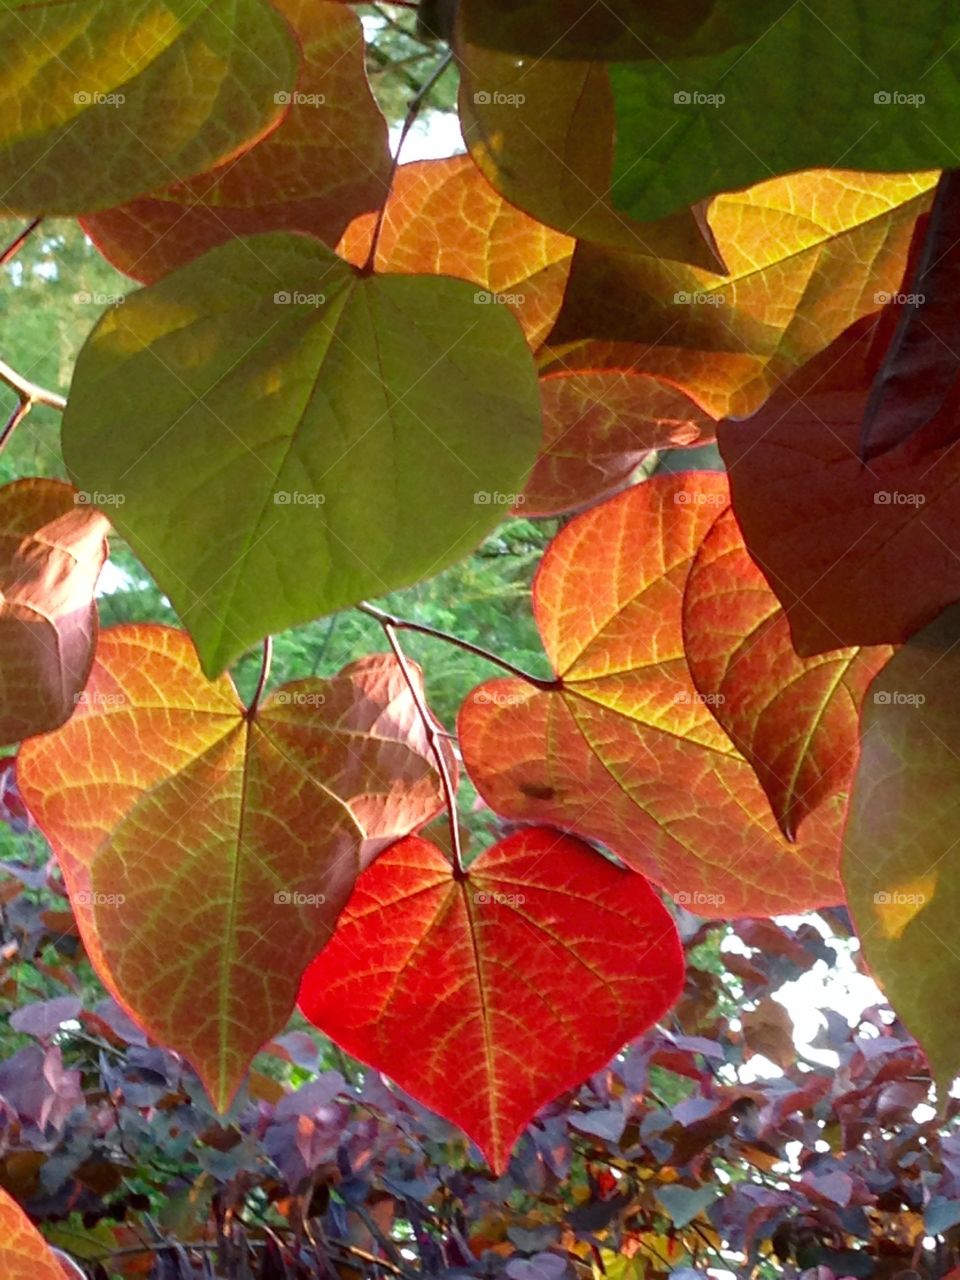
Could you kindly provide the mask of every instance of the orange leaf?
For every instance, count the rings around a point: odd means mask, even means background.
[[[574,509],[620,490],[653,450],[709,443],[714,434],[715,421],[677,388],[660,379],[619,370],[550,373],[539,380],[544,423],[544,445],[525,488],[522,514],[533,516],[556,514]]]
[[[563,298],[574,240],[535,221],[498,195],[467,155],[401,165],[394,178],[377,247],[376,269],[383,272],[453,275],[482,287],[477,296],[482,306],[501,298],[514,311],[532,347],[540,344],[551,328]],[[376,216],[366,215],[355,219],[344,235],[337,251],[355,266],[365,265]]]
[[[253,1055],[289,1018],[303,966],[326,944],[357,875],[385,845],[422,825],[440,810],[440,793],[421,722],[399,667],[389,655],[361,659],[330,679],[309,679],[287,685],[262,703],[254,719],[247,719],[229,677],[204,680],[186,633],[155,626],[123,626],[103,633],[84,704],[59,732],[24,744],[17,770],[25,801],[56,851],[89,955],[108,987],[155,1039],[182,1052],[196,1068],[218,1106],[227,1107]]]
[[[107,555],[108,520],[69,485],[50,479],[25,479],[0,489],[0,743],[11,743],[56,728],[72,715],[91,667],[98,623],[93,590]]]
[[[732,510],[720,515],[699,550],[688,579],[684,601],[684,635],[686,656],[698,691],[739,750],[753,766],[785,835],[793,840],[801,821],[833,793],[846,790],[858,757],[858,716],[867,687],[893,651],[887,647],[835,650],[816,658],[800,658],[793,649],[786,617],[773,591],[748,553]]]
[[[66,1280],[71,1280],[78,1273],[61,1266],[43,1238],[17,1204],[6,1191],[0,1188],[0,1274],[4,1280]]]
[[[268,231],[303,231],[333,246],[353,216],[382,205],[388,188],[390,168],[386,123],[374,100],[363,70],[364,40],[360,19],[345,5],[327,0],[272,0],[297,33],[302,52],[300,75],[286,115],[278,128],[238,157],[200,176],[83,219],[82,226],[106,258],[125,273],[148,284],[230,238]]]
[[[584,843],[545,829],[521,831],[487,849],[471,864],[465,881],[454,880],[450,863],[436,846],[416,836],[396,844],[362,875],[331,943],[305,973],[299,1000],[304,1013],[352,1055],[388,1073],[406,1091],[462,1128],[478,1144],[494,1171],[503,1172],[517,1138],[542,1105],[604,1065],[624,1044],[647,1028],[673,1004],[683,985],[683,957],[676,926],[644,878],[616,867]]]
[[[782,838],[751,767],[735,749],[696,690],[684,657],[681,618],[682,598],[690,564],[717,513],[727,502],[726,480],[721,474],[688,473],[654,478],[571,520],[547,550],[534,586],[534,604],[545,649],[559,677],[556,688],[538,690],[519,680],[494,680],[474,690],[460,713],[461,746],[471,776],[491,808],[515,820],[550,823],[605,842],[621,857],[701,915],[769,914],[840,901],[837,873],[841,797],[833,797],[806,821],[803,840],[792,846]]]
[[[864,464],[859,455],[859,433],[873,378],[872,323],[857,324],[799,372],[752,419],[722,423],[717,436],[730,477],[734,509],[750,554],[759,563],[787,613],[796,651],[804,656],[842,647],[903,642],[960,596],[960,516],[958,510],[960,451],[945,448],[935,460],[925,455],[952,428],[958,413],[957,393],[931,423],[903,444]]]

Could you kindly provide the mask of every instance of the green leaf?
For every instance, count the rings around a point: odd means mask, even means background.
[[[99,501],[170,598],[197,644],[205,672],[216,675],[261,637],[432,575],[470,550],[506,515],[535,458],[541,435],[538,386],[532,359],[513,315],[466,282],[446,277],[364,276],[313,239],[286,233],[231,241],[107,311],[80,352],[63,427],[63,453],[69,471]]]
[[[0,0],[0,41],[5,69],[0,89],[0,185],[5,213],[75,214],[109,206],[209,168],[244,149],[280,121],[297,75],[299,52],[288,25],[266,0],[40,0]]]
[[[956,164],[955,142],[960,120],[960,10],[948,0],[917,0],[905,25],[901,0],[873,0],[867,11],[858,0],[779,0],[776,14],[767,5],[753,13],[751,33],[729,48],[705,55],[617,63],[610,68],[618,118],[613,202],[637,219],[657,219],[704,197],[798,169],[836,167],[853,170],[908,171]],[[742,0],[718,0],[716,20],[743,9]]]

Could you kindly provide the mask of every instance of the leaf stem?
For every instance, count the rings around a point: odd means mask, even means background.
[[[38,217],[31,221],[19,235],[0,253],[0,267],[7,265],[17,254],[34,230],[40,225],[42,218]]]
[[[245,717],[250,722],[255,718],[269,675],[272,662],[273,650],[273,641],[272,636],[267,636],[263,643],[261,666],[258,682],[252,698],[246,710]]]
[[[562,688],[561,679],[545,679],[534,676],[509,661],[490,651],[448,632],[411,620],[401,619],[365,601],[356,605],[357,609],[378,621],[384,628],[387,624],[398,631],[409,631],[441,640],[477,657],[542,691],[549,692]]]
[[[467,877],[462,855],[457,805],[456,789],[441,739],[441,735],[415,678],[397,637],[397,629],[387,615],[383,615],[379,620],[395,657],[401,669],[421,720],[438,768],[449,822],[454,878],[462,883]]]
[[[409,133],[416,121],[424,103],[453,60],[453,53],[448,49],[426,80],[410,100],[393,158],[385,198],[377,214],[367,258],[361,270],[362,274],[368,275],[373,273],[376,255],[393,184],[404,144]]]

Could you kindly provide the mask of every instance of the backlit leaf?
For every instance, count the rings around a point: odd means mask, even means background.
[[[0,42],[7,70],[0,88],[0,183],[5,213],[76,214],[106,207],[205,170],[228,159],[278,123],[286,109],[277,96],[291,93],[296,75],[297,46],[286,23],[266,0],[74,0],[68,3],[0,0]]]
[[[538,690],[519,680],[495,680],[475,689],[460,713],[460,738],[466,766],[484,798],[501,815],[527,822],[547,822],[599,840],[700,915],[762,914],[840,901],[837,873],[842,796],[831,796],[805,823],[802,839],[792,846],[782,838],[751,767],[736,750],[693,685],[684,655],[681,621],[682,598],[690,563],[718,512],[727,504],[726,480],[721,474],[660,475],[571,520],[547,550],[534,586],[535,608],[544,645],[558,678],[558,688]]]
[[[777,598],[748,553],[734,515],[729,509],[719,517],[701,546],[691,568],[684,597],[684,638],[686,655],[696,688],[727,733],[755,770],[784,833],[793,839],[802,820],[831,795],[846,788],[857,761],[859,709],[869,682],[891,655],[887,647],[835,650],[818,657],[802,659],[794,652],[786,618]]]
[[[253,1055],[289,1018],[304,965],[325,945],[357,875],[386,844],[418,828],[440,809],[439,790],[424,732],[402,673],[390,656],[364,658],[330,679],[309,679],[286,685],[262,703],[254,719],[246,718],[229,677],[205,681],[187,635],[160,626],[124,626],[103,632],[85,698],[71,722],[55,733],[23,745],[17,775],[27,804],[57,854],[90,958],[115,996],[158,1042],[178,1049],[193,1063],[218,1106],[228,1105]]]
[[[719,0],[716,9],[741,26],[742,38],[720,51],[697,56],[616,63],[609,69],[616,106],[616,153],[613,192],[616,205],[638,219],[657,219],[702,198],[796,170],[842,164],[856,169],[894,172],[956,164],[950,140],[960,121],[960,13],[944,0],[921,0],[912,8],[909,38],[904,39],[900,0],[873,0],[867,22],[858,0],[778,0],[772,5],[744,7],[739,0]]]
[[[752,413],[783,379],[826,346],[853,321],[877,309],[900,288],[914,224],[927,205],[936,174],[881,176],[841,171],[817,171],[766,181],[748,190],[721,196],[711,204],[710,220],[730,275],[723,277],[637,253],[627,253],[583,243],[575,251],[565,301],[550,341],[562,368],[611,367],[649,372],[680,386],[715,417]],[[595,349],[597,342],[614,344],[607,351]]]
[[[123,272],[148,283],[234,236],[274,230],[307,231],[333,247],[352,218],[383,203],[389,183],[390,158],[387,143],[387,125],[373,98],[363,71],[364,37],[359,19],[348,6],[323,0],[273,0],[298,35],[302,48],[300,71],[294,92],[286,95],[289,110],[278,128],[248,151],[199,177],[83,219],[83,226],[103,254]]]
[[[960,520],[957,498],[960,481],[960,453],[944,447],[935,459],[924,455],[952,438],[958,413],[955,394],[933,421],[909,441],[865,464],[859,456],[860,430],[874,372],[872,324],[866,322],[853,327],[798,373],[751,419],[721,423],[717,437],[729,473],[734,508],[747,546],[786,610],[796,651],[804,656],[842,647],[903,642],[960,595]]]
[[[452,275],[471,281],[488,294],[488,306],[500,300],[514,311],[532,347],[540,344],[552,326],[562,301],[574,240],[532,219],[498,195],[468,156],[455,156],[400,166],[394,178],[378,242],[375,269],[382,272]],[[358,268],[365,265],[376,216],[368,214],[353,221],[337,250]]]
[[[955,1030],[960,1011],[960,960],[957,955],[956,930],[960,899],[960,856],[956,842],[960,764],[960,615],[954,606],[897,652],[874,681],[864,705],[861,756],[852,793],[845,838],[843,878],[867,962],[900,1017],[925,1050],[944,1099],[948,1085],[960,1069],[960,1059]]]
[[[76,1274],[72,1269],[69,1273],[59,1263],[40,1234],[10,1195],[0,1186],[0,1272],[5,1280],[67,1280]]]
[[[520,492],[541,437],[539,398],[534,367],[519,327],[505,307],[476,303],[473,285],[445,277],[361,275],[320,244],[306,237],[277,233],[224,244],[105,313],[78,358],[63,428],[64,460],[81,487],[123,497],[114,521],[167,594],[196,642],[204,671],[214,676],[261,637],[436,573],[474,547],[503,515],[490,493]]]
[[[614,111],[607,69],[600,63],[580,62],[524,61],[459,41],[457,48],[461,74],[460,117],[464,139],[472,156],[489,181],[507,199],[537,219],[570,235],[694,264],[705,270],[723,270],[703,210],[685,208],[656,223],[641,223],[613,208],[609,195],[613,163]]]
[[[677,388],[655,377],[616,370],[551,373],[539,379],[544,426],[544,445],[524,490],[523,514],[548,515],[575,509],[620,490],[654,450],[709,443],[715,433],[715,421]]]
[[[305,973],[299,999],[301,1010],[350,1054],[384,1071],[409,1093],[459,1126],[476,1142],[495,1171],[503,1172],[518,1136],[544,1103],[591,1074],[671,1007],[682,987],[683,957],[674,921],[643,877],[617,867],[581,842],[543,828],[516,833],[483,852],[470,866],[466,880],[455,881],[449,861],[435,845],[414,836],[393,846],[361,877],[330,944]]]
[[[25,479],[0,488],[0,742],[9,743],[56,728],[73,714],[90,669],[97,633],[97,612],[93,592],[107,553],[108,520],[89,502],[90,495],[77,493],[72,487],[52,479]]]

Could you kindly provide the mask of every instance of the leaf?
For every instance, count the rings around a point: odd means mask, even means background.
[[[0,1186],[0,1269],[5,1280],[64,1280],[77,1274],[60,1265],[40,1234],[17,1204],[4,1189]]]
[[[180,1050],[197,1069],[217,1106],[226,1109],[254,1053],[286,1024],[303,968],[327,941],[358,873],[387,843],[419,827],[440,809],[439,792],[422,726],[399,666],[387,655],[361,659],[330,679],[306,679],[282,687],[248,720],[228,676],[211,683],[203,678],[186,635],[157,626],[122,626],[103,633],[84,702],[70,722],[55,734],[27,742],[20,752],[18,774],[25,800],[57,854],[90,958],[115,997],[157,1042]]]
[[[955,349],[960,340],[960,326],[956,321],[956,297],[960,271],[960,169],[942,173],[914,275],[905,277],[898,326],[871,391],[861,428],[860,447],[863,457],[868,460],[900,444],[930,422],[943,406],[960,369],[960,356]]]
[[[796,653],[806,656],[848,646],[902,643],[960,595],[960,532],[957,502],[960,460],[956,450],[944,449],[934,461],[924,455],[953,431],[959,408],[952,402],[917,437],[864,465],[859,455],[859,432],[872,381],[872,326],[867,322],[854,326],[792,378],[752,419],[720,425],[717,438],[729,473],[734,509],[750,554],[760,566],[786,612]]]
[[[954,1030],[960,1010],[960,965],[956,949],[956,923],[960,900],[960,864],[956,844],[957,795],[960,782],[960,649],[960,610],[954,605],[900,649],[874,681],[864,705],[860,761],[852,793],[846,829],[843,874],[848,900],[867,963],[899,1016],[924,1048],[944,1102],[949,1085],[960,1068],[960,1055]]]
[[[614,106],[606,67],[598,63],[580,62],[524,61],[458,40],[456,46],[461,75],[459,106],[462,135],[476,164],[500,194],[538,220],[569,235],[694,264],[706,270],[722,271],[724,267],[703,209],[683,209],[656,223],[636,221],[614,208],[610,198],[614,142]]]
[[[564,369],[612,367],[657,375],[678,386],[714,417],[742,416],[755,411],[782,380],[825,347],[853,321],[877,309],[899,290],[914,225],[926,206],[936,174],[874,175],[842,171],[798,173],[715,199],[709,218],[729,273],[726,278],[646,256],[581,242],[575,251],[564,304],[549,342]],[[596,342],[617,344],[607,352],[591,350]],[[545,353],[543,371],[554,369]]]
[[[360,19],[345,5],[324,0],[274,0],[297,34],[303,51],[295,91],[285,95],[289,110],[278,128],[243,154],[200,176],[83,219],[83,228],[111,263],[135,278],[149,283],[233,237],[268,231],[290,230],[310,233],[333,247],[352,218],[382,204],[389,186],[390,158],[387,142],[387,125],[374,100],[363,70],[364,42]]]
[[[728,495],[723,475],[695,472],[654,477],[572,520],[549,546],[534,584],[534,607],[546,652],[558,677],[556,687],[539,689],[519,680],[495,680],[476,688],[461,709],[459,732],[465,765],[484,799],[497,812],[517,821],[552,824],[607,843],[616,854],[703,917],[769,914],[840,901],[837,873],[842,796],[832,797],[806,821],[802,840],[791,846],[781,837],[750,765],[739,755],[694,687],[684,656],[681,623],[682,597],[691,560]]]
[[[854,169],[892,171],[939,167],[956,163],[948,141],[958,124],[957,94],[960,71],[960,15],[940,0],[920,0],[911,11],[910,40],[902,39],[902,10],[897,0],[873,0],[868,23],[857,0],[781,0],[746,12],[738,0],[717,0],[717,21],[736,21],[742,37],[720,51],[697,56],[616,63],[609,69],[616,109],[616,145],[613,192],[616,205],[637,219],[654,220],[703,198],[795,170],[846,165]],[[816,88],[810,83],[808,69],[816,67]]]
[[[793,840],[802,821],[832,794],[846,789],[857,762],[859,710],[869,683],[890,656],[889,647],[835,650],[819,657],[801,659],[793,649],[787,619],[773,591],[747,551],[733,511],[727,510],[717,519],[700,548],[690,571],[684,598],[684,644],[691,675],[700,694],[730,738],[753,767],[785,835]]]
[[[571,510],[619,491],[654,450],[708,444],[714,435],[714,421],[679,389],[660,379],[619,369],[579,372],[555,372],[539,379],[544,426],[544,446],[524,489],[523,514],[531,516],[550,515]]]
[[[0,487],[0,742],[9,743],[56,728],[73,714],[92,663],[98,623],[93,591],[107,555],[108,520],[89,502],[90,495],[76,492],[71,486],[50,479],[25,479]]]
[[[322,246],[304,237],[279,233],[230,242],[107,311],[80,352],[63,425],[63,458],[82,487],[121,497],[114,523],[153,574],[195,640],[205,673],[215,675],[262,637],[434,574],[476,545],[504,514],[493,495],[520,491],[541,434],[535,371],[518,326],[504,307],[475,304],[473,286],[447,278],[361,276]]]
[[[389,1074],[404,1090],[463,1129],[475,1141],[494,1170],[502,1174],[520,1134],[542,1105],[596,1070],[672,1005],[683,985],[682,950],[673,920],[645,880],[612,864],[580,841],[540,828],[515,833],[484,851],[470,866],[465,881],[455,881],[449,861],[435,845],[414,836],[393,846],[361,877],[331,943],[306,971],[299,999],[301,1010],[350,1054]]]
[[[141,0],[136,4],[97,0],[69,4],[16,0],[1,0],[0,41],[9,69],[0,103],[0,182],[6,214],[75,214],[105,208],[226,161],[279,123],[284,109],[277,96],[290,93],[296,73],[298,48],[283,18],[264,0]]]
[[[506,202],[490,185],[468,156],[442,158],[399,166],[392,185],[377,246],[376,269],[383,273],[453,275],[470,281],[488,293],[488,306],[500,298],[516,315],[531,346],[538,346],[552,326],[563,298],[574,242],[568,237],[541,224]],[[366,263],[376,216],[368,215],[356,219],[344,235],[337,251],[358,268]]]

